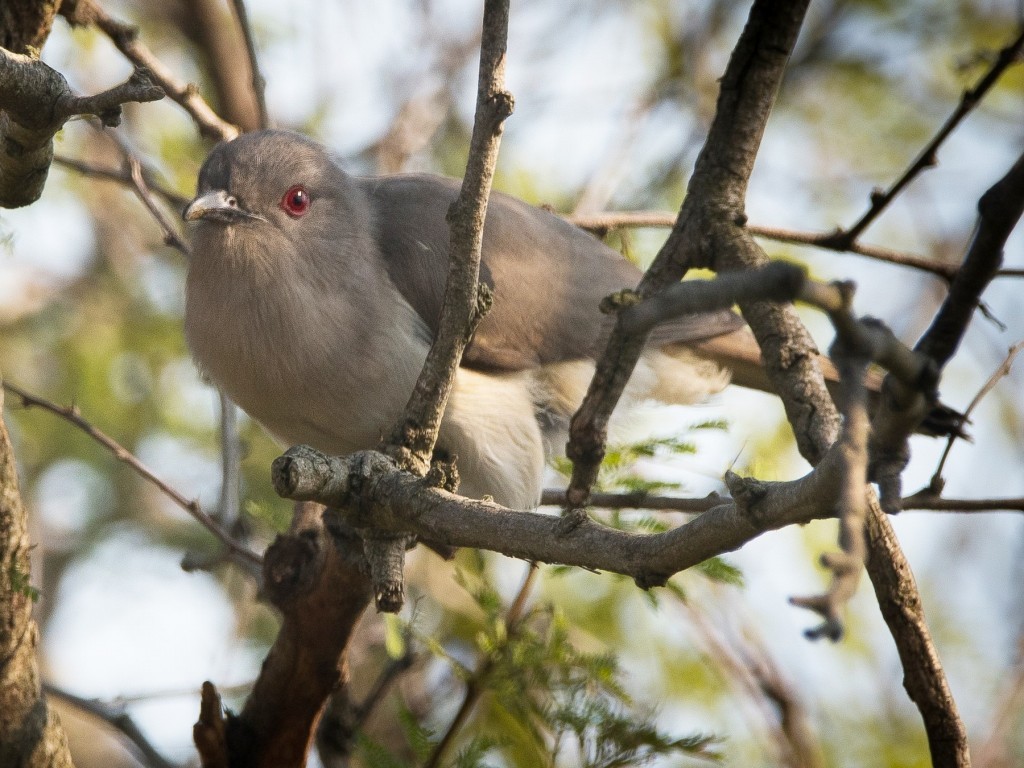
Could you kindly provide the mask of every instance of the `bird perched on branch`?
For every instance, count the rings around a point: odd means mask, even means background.
[[[409,397],[438,324],[448,269],[449,233],[445,214],[460,189],[457,181],[428,175],[404,175],[376,178],[347,175],[323,146],[298,134],[263,130],[215,147],[200,171],[197,195],[184,213],[192,223],[193,252],[187,276],[186,338],[200,369],[252,417],[286,444],[306,443],[326,453],[341,454],[375,447],[397,419]],[[583,398],[610,321],[597,307],[604,296],[639,283],[641,271],[597,239],[548,212],[497,192],[490,197],[483,238],[481,280],[492,288],[494,300],[465,353],[440,430],[437,448],[457,458],[463,495],[489,496],[508,507],[524,509],[538,505],[546,456],[564,447],[568,421]],[[738,315],[725,311],[687,316],[655,329],[625,397],[677,403],[700,402],[727,385],[730,373],[709,356],[710,342],[722,341],[734,359],[757,359],[757,348]]]

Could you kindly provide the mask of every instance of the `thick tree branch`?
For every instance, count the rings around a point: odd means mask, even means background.
[[[39,640],[38,626],[32,616],[33,590],[31,582],[27,512],[20,497],[14,453],[3,419],[3,390],[0,390],[0,765],[30,768],[71,768],[72,764],[65,734],[56,715],[47,705],[42,693],[38,662],[36,657]]]
[[[360,541],[353,531],[315,505],[301,505],[293,519],[292,530],[276,539],[265,555],[263,596],[282,612],[283,623],[241,714],[225,716],[211,683],[204,686],[204,706],[193,734],[204,768],[291,768],[305,765],[319,716],[330,694],[348,679],[347,646],[355,625],[370,601],[371,593],[366,564],[360,554]]]
[[[607,527],[584,517],[573,527],[566,526],[563,519],[544,514],[506,509],[492,502],[465,499],[433,486],[429,481],[402,471],[391,458],[376,452],[364,452],[345,457],[329,457],[306,446],[296,446],[275,461],[272,474],[276,491],[288,499],[317,501],[337,508],[348,524],[357,529],[370,525],[393,534],[414,534],[426,540],[443,541],[457,547],[483,548],[521,559],[583,567],[628,575],[644,588],[663,584],[670,576],[712,557],[735,549],[768,530],[833,516],[840,483],[838,451],[830,452],[817,468],[802,478],[780,484],[744,479],[730,473],[726,479],[733,497],[677,528],[660,534],[635,534]],[[354,496],[364,500],[361,505],[352,504]]]
[[[966,730],[959,714],[926,622],[920,595],[914,578],[887,516],[882,511],[874,493],[870,493],[868,499],[867,529],[869,542],[867,568],[883,616],[893,635],[903,670],[903,684],[909,696],[918,708],[924,723],[933,765],[937,768],[968,768],[971,764]]]
[[[710,251],[729,248],[734,237],[728,230],[741,218],[746,185],[763,131],[806,9],[805,1],[782,5],[762,1],[754,3],[747,23],[724,74],[716,115],[706,143],[700,155],[675,227],[639,286],[638,293],[645,298],[678,281],[690,266],[711,264]],[[572,419],[567,454],[574,464],[567,494],[568,508],[583,508],[604,455],[608,421],[644,346],[644,337],[627,334],[617,323],[582,406]],[[802,423],[795,422],[800,435]],[[829,436],[835,435],[834,423]]]
[[[25,206],[37,200],[42,192],[53,155],[53,137],[71,116],[94,115],[106,126],[115,126],[120,123],[121,105],[127,102],[147,102],[163,98],[163,90],[153,82],[145,70],[137,69],[127,81],[106,91],[90,96],[77,96],[71,90],[63,76],[38,59],[0,48],[0,134],[3,138],[3,148],[0,154],[0,207],[11,208]]]

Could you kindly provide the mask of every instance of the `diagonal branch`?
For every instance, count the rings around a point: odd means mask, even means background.
[[[736,222],[742,215],[743,199],[760,140],[806,10],[806,1],[782,5],[761,0],[755,2],[724,74],[717,110],[705,145],[699,157],[675,227],[637,289],[644,298],[680,280],[690,266],[713,263],[709,249],[728,248],[735,237]],[[571,422],[567,456],[573,461],[573,470],[566,496],[568,509],[583,509],[604,456],[608,421],[639,358],[646,337],[629,334],[621,326],[621,317],[613,332],[583,402]],[[568,524],[579,517],[571,514]]]
[[[113,454],[115,458],[129,466],[138,474],[157,488],[216,537],[232,555],[235,562],[247,570],[258,569],[262,562],[261,558],[235,539],[206,512],[196,500],[189,500],[161,479],[130,452],[83,417],[76,406],[65,407],[30,393],[5,379],[1,388],[17,396],[25,408],[39,407],[71,423]]]
[[[203,136],[222,141],[233,139],[239,135],[239,129],[220,118],[210,106],[200,95],[196,87],[180,80],[153,53],[139,38],[138,28],[110,16],[95,0],[65,0],[60,11],[72,25],[94,25],[108,36],[121,53],[138,68],[145,69],[169,97],[185,109],[194,120]]]
[[[884,210],[901,191],[922,171],[937,164],[937,151],[942,144],[976,106],[1010,66],[1019,61],[1024,50],[1024,28],[1022,28],[1016,39],[1000,51],[994,62],[973,87],[964,92],[957,107],[911,164],[888,190],[877,190],[872,193],[868,210],[847,230],[837,230],[832,237],[835,247],[847,249],[860,235]]]
[[[76,708],[105,722],[118,731],[142,757],[145,765],[149,768],[179,768],[179,766],[165,758],[152,744],[131,717],[123,703],[112,703],[100,700],[81,697],[52,684],[44,684],[44,690],[48,696],[57,698]]]

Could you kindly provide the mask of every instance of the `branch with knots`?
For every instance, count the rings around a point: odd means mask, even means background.
[[[117,126],[120,122],[122,104],[129,102],[147,102],[162,99],[164,92],[145,69],[136,69],[126,81],[110,89],[91,96],[76,96],[62,75],[37,58],[0,48],[0,134],[4,137],[3,150],[0,154],[0,207],[14,208],[31,204],[41,195],[53,155],[53,138],[69,119],[83,115],[94,116],[105,126]]]

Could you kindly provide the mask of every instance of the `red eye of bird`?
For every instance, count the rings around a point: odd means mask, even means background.
[[[295,218],[301,217],[309,210],[311,199],[309,194],[302,185],[297,185],[290,188],[284,195],[281,201],[280,206],[286,213]]]

